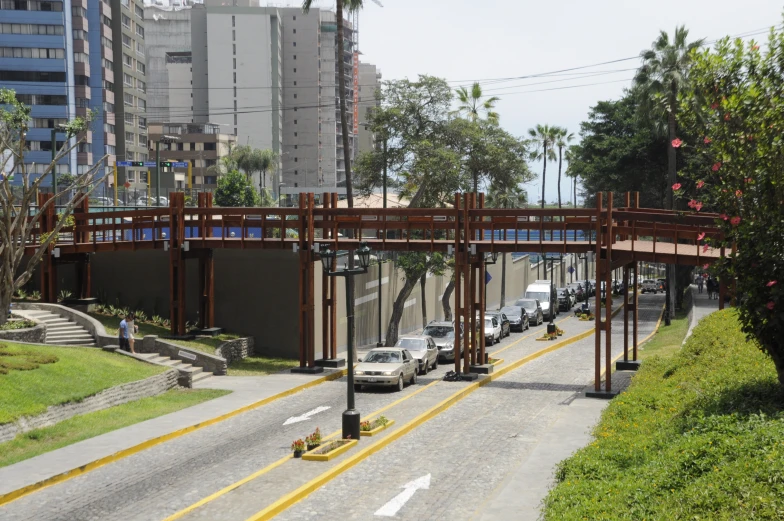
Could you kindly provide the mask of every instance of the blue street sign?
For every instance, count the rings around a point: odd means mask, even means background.
[[[144,167],[154,167],[156,166],[156,162],[152,161],[145,161],[143,164]]]
[[[116,164],[116,166],[121,167],[130,167],[132,163],[131,161],[117,161]]]
[[[571,274],[575,272],[575,271],[574,267],[570,266],[567,271]]]
[[[170,162],[171,166],[178,168],[187,168],[188,166],[188,162]]]
[[[492,279],[492,277],[488,271],[486,271],[485,283],[488,284]]]

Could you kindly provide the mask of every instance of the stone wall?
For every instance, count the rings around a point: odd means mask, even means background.
[[[176,359],[188,364],[203,368],[204,372],[209,372],[215,375],[227,375],[227,360],[221,357],[209,354],[175,344],[167,342],[153,335],[146,335],[142,341],[135,344],[137,351],[144,353],[158,353],[162,356],[166,356],[172,359]]]
[[[0,341],[22,342],[38,344],[44,344],[46,337],[46,326],[43,324],[39,324],[34,327],[14,330],[6,330],[0,331]]]
[[[224,358],[229,365],[234,361],[243,359],[254,354],[254,339],[251,337],[246,337],[227,341],[219,346],[216,350],[215,354],[219,357]]]
[[[101,410],[125,403],[160,394],[178,386],[178,371],[170,369],[162,373],[142,380],[124,384],[107,389],[80,401],[49,407],[45,413],[31,417],[22,417],[14,423],[0,424],[0,443],[11,440],[18,434],[38,428],[50,426],[75,416]]]

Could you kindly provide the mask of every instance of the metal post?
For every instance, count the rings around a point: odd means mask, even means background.
[[[156,205],[160,205],[160,139],[156,143],[156,201]],[[148,203],[149,201],[149,192],[148,194]]]
[[[57,192],[57,173],[56,175],[57,166],[55,162],[57,155],[56,141],[56,137],[57,127],[52,128],[51,132],[52,164],[53,162],[52,171],[52,187],[53,193],[56,198]],[[54,203],[56,208],[57,203],[57,199]]]
[[[383,346],[382,339],[382,296],[381,292],[382,280],[382,271],[383,265],[381,261],[381,251],[376,255],[378,255],[378,339],[377,346],[379,347]]]
[[[347,356],[348,360],[347,367],[347,410],[343,412],[342,419],[342,435],[343,439],[348,439],[359,440],[360,436],[360,413],[355,408],[354,379],[354,320],[353,307],[351,304],[351,295],[349,287],[348,280],[352,275],[346,274],[346,301],[347,323]]]
[[[383,200],[383,208],[386,209],[387,207],[387,145],[386,134],[383,143],[383,155],[384,159],[383,176],[382,186]]]

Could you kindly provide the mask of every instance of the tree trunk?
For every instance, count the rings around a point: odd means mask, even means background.
[[[404,284],[394,302],[385,340],[385,346],[390,347],[395,345],[398,339],[400,322],[404,309],[405,304],[419,278],[420,277],[407,277]]]
[[[502,270],[501,279],[500,300],[499,309],[505,307],[505,296],[506,274],[506,265],[507,259],[505,253],[502,253]]]
[[[450,299],[452,294],[454,290],[455,284],[455,280],[450,280],[450,281],[445,289],[444,295],[442,297],[442,305],[444,313],[444,320],[449,321],[453,320],[452,309],[451,310]]]
[[[560,209],[562,207],[561,196],[561,186],[562,164],[562,147],[559,147],[559,163],[557,187],[558,187],[558,203]]]
[[[13,294],[13,285],[8,285],[4,282],[0,287],[0,326],[6,324],[8,318],[8,314]]]
[[[675,201],[673,191],[671,186],[677,183],[676,158],[676,149],[672,146],[672,142],[676,137],[676,119],[674,109],[673,101],[671,101],[671,109],[668,115],[668,133],[669,137],[668,144],[668,178],[670,187],[667,191],[667,209],[675,210]],[[668,266],[667,275],[667,302],[669,318],[674,318],[675,312],[675,303],[676,265],[672,264]]]
[[[473,174],[472,172],[473,182],[473,189],[474,193],[477,197],[478,199],[478,173],[474,172]]]
[[[547,144],[546,139],[543,142],[543,165],[542,188],[542,193],[541,208],[543,209],[545,206],[545,187],[546,175],[547,153]]]
[[[427,318],[426,295],[426,281],[427,275],[426,273],[421,276],[419,281],[420,285],[421,302],[422,324],[422,328],[426,327],[428,321]]]

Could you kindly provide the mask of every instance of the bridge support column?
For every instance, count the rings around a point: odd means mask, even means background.
[[[43,255],[40,266],[40,280],[41,302],[48,303],[57,303],[57,259],[53,256],[54,246],[50,245]],[[39,228],[41,234],[50,233],[55,225],[55,220],[56,212],[53,202],[43,213],[39,219]],[[53,196],[52,194],[45,194],[39,193],[37,197],[38,209],[42,208]]]
[[[299,273],[299,320],[300,366],[291,370],[296,373],[316,373],[323,372],[324,367],[315,363],[314,298],[314,263],[315,257],[311,247],[314,230],[313,216],[314,194],[310,193],[306,194],[300,193],[299,198],[298,233]]]
[[[634,278],[634,284],[630,285],[630,271],[636,271],[636,263],[631,263],[623,267],[623,287],[626,291],[622,291],[623,295],[624,335],[624,354],[623,361],[616,361],[616,370],[636,370],[640,367],[637,360],[636,337],[636,318],[637,314],[636,307],[637,294],[636,283],[636,272]],[[632,315],[633,343],[633,351],[631,361],[629,358],[629,316]],[[631,285],[632,293],[631,299],[628,291]]]
[[[170,264],[170,313],[171,335],[176,336],[184,336],[186,332],[185,307],[186,297],[186,265],[184,251],[184,193],[174,191],[170,196],[170,210],[169,219],[170,232],[169,242]],[[155,230],[153,230],[153,236],[155,236]]]

